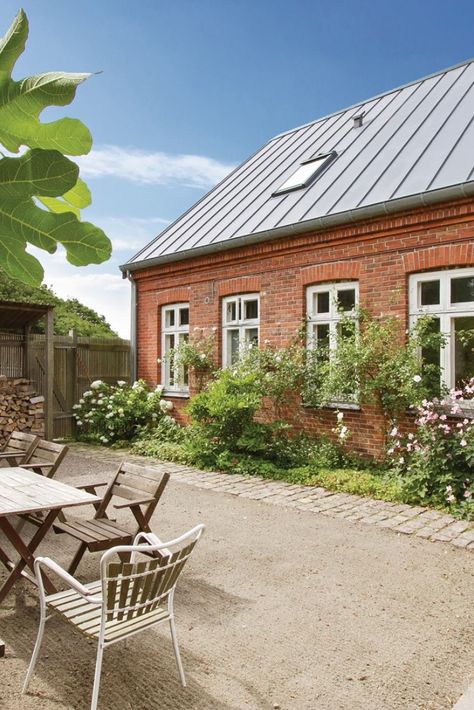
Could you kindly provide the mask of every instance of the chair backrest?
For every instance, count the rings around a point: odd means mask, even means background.
[[[17,454],[25,453],[25,456],[31,455],[34,449],[36,444],[40,441],[39,437],[33,434],[23,432],[15,430],[11,434],[4,447],[1,451],[6,452]]]
[[[148,523],[156,507],[170,477],[169,473],[160,471],[155,467],[140,466],[125,461],[122,462],[116,475],[109,486],[98,509],[95,517],[99,518],[103,516],[113,496],[131,501],[143,499],[154,499],[144,505],[143,518]],[[143,528],[139,525],[137,532]]]
[[[68,446],[45,440],[39,440],[37,445],[25,460],[24,463],[28,463],[33,470],[35,464],[39,471],[49,478],[53,477],[68,450]],[[41,472],[41,466],[45,468]]]
[[[180,574],[191,554],[204,529],[204,525],[200,524],[182,536],[169,542],[156,544],[121,546],[109,549],[101,558],[101,572],[103,596],[105,607],[104,614],[107,621],[127,621],[150,613],[163,603],[173,592]],[[110,557],[125,553],[131,554],[131,562],[109,562]],[[147,556],[156,551],[161,551],[160,557],[137,562],[137,556]]]

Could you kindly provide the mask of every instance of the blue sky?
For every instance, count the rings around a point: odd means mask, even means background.
[[[30,36],[25,53],[15,67],[14,78],[50,70],[102,72],[79,88],[75,102],[60,113],[80,118],[90,127],[95,141],[92,154],[81,161],[81,172],[91,188],[94,202],[82,217],[103,227],[114,242],[114,255],[106,264],[75,269],[66,264],[63,253],[39,255],[46,271],[46,281],[61,296],[74,296],[103,313],[123,337],[129,334],[129,288],[117,268],[229,171],[275,134],[474,56],[474,3],[464,0],[453,3],[423,0],[398,2],[295,0],[84,0],[80,4],[65,0],[31,1],[22,3],[30,22]],[[0,35],[6,30],[20,5],[3,0],[0,6]],[[49,108],[42,116],[45,121],[57,113]]]

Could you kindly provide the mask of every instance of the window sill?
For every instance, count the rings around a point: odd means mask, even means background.
[[[361,408],[359,404],[352,402],[331,402],[323,405],[317,406],[309,404],[303,403],[303,408],[340,410],[353,411],[361,411]]]
[[[162,392],[162,397],[173,398],[188,399],[190,395],[188,390],[168,390],[164,389]]]

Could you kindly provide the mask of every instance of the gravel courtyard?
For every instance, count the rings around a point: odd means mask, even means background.
[[[474,597],[473,554],[443,542],[433,542],[358,523],[198,488],[172,479],[153,518],[155,530],[165,539],[179,534],[202,521],[208,528],[178,586],[175,607],[181,649],[188,682],[186,690],[180,686],[166,628],[149,630],[105,651],[99,707],[103,710],[239,710],[243,709],[320,710],[439,710],[452,707],[474,675],[474,655],[472,601]],[[25,580],[0,608],[0,634],[7,646],[6,658],[0,659],[0,707],[9,710],[42,710],[85,709],[89,707],[95,659],[95,646],[58,619],[49,622],[40,660],[28,696],[20,697],[20,689],[34,643],[38,620],[36,590]],[[72,452],[65,459],[56,478],[73,483],[105,479],[113,474],[116,464]],[[75,548],[75,542],[50,532],[39,550],[67,566]],[[83,582],[97,577],[99,555],[86,555],[77,572]]]

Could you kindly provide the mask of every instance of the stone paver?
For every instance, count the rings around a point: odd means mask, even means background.
[[[445,542],[474,553],[474,523],[459,520],[443,512],[405,504],[396,504],[343,493],[337,493],[321,488],[268,480],[257,477],[247,478],[243,475],[201,471],[189,466],[169,462],[155,461],[158,465],[165,466],[173,478],[189,485],[260,501],[274,505],[292,508],[388,529],[400,534],[410,535],[435,542]],[[124,453],[80,444],[72,444],[72,448],[85,456],[109,462],[124,458]],[[127,454],[129,460],[149,464],[155,460],[146,457]]]

